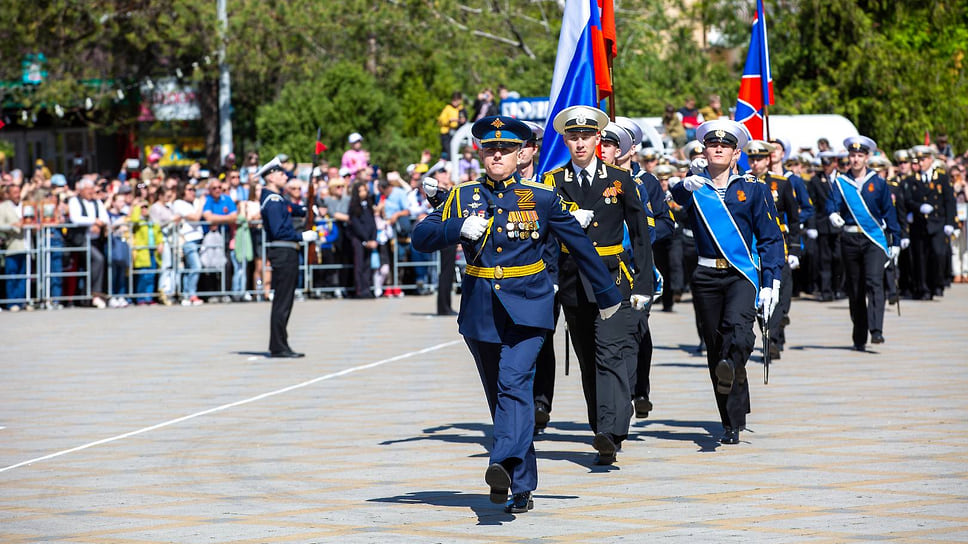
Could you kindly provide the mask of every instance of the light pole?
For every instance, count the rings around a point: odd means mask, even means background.
[[[230,74],[226,60],[227,22],[226,0],[217,0],[217,15],[219,27],[219,45],[218,49],[219,77],[218,102],[219,114],[220,152],[219,160],[224,161],[225,157],[233,151],[232,123],[230,114],[231,106],[231,97]]]

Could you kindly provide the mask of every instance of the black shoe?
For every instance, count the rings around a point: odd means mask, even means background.
[[[490,487],[490,493],[489,498],[492,503],[500,504],[506,501],[511,482],[511,477],[505,468],[499,463],[492,463],[485,472],[485,481]]]
[[[770,345],[770,360],[777,360],[781,359],[781,351],[779,347],[774,343]]]
[[[929,301],[933,300],[932,294],[928,293],[922,293],[924,294],[920,295],[919,300],[925,301]]]
[[[939,288],[933,290],[933,295],[936,297],[943,298],[944,294],[943,289]]]
[[[866,351],[866,346],[863,344],[855,344],[852,348],[856,351],[862,352]]]
[[[826,293],[828,294],[822,294],[820,297],[820,301],[823,302],[830,302],[834,300],[834,298],[832,294]]]
[[[525,513],[534,508],[534,504],[531,492],[514,493],[511,499],[506,502],[505,509],[505,513]]]
[[[890,305],[894,305],[898,303],[899,298],[897,295],[893,295],[888,298],[888,304]]]
[[[784,315],[782,319],[782,326],[786,326],[790,325],[791,322],[789,317],[788,315]]]
[[[735,374],[732,364],[727,359],[721,359],[716,367],[715,372],[717,380],[717,385],[716,389],[718,393],[724,394],[728,394],[731,390]]]
[[[272,358],[300,358],[305,357],[305,354],[288,350],[289,351],[274,352],[270,352],[269,357]]]
[[[871,335],[871,343],[874,344],[883,344],[885,341],[885,339],[881,332],[872,332]]]
[[[696,349],[696,354],[698,355],[702,355],[706,350],[706,346],[705,341],[701,339],[699,344]]]
[[[739,430],[730,427],[726,427],[723,434],[720,439],[720,443],[733,445],[739,443]]]
[[[536,431],[545,429],[550,420],[550,411],[543,403],[536,403],[535,408],[535,429]]]
[[[598,452],[595,459],[595,465],[612,465],[616,460],[617,445],[609,435],[605,433],[596,433],[593,442],[593,446]]]
[[[455,316],[459,313],[451,309],[442,312],[438,312],[437,315],[440,316]]]
[[[648,397],[644,396],[637,396],[634,400],[635,418],[647,418],[653,406]]]

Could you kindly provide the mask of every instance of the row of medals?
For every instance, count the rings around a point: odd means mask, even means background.
[[[506,231],[509,239],[519,238],[524,241],[529,236],[533,239],[537,240],[540,236],[538,231],[536,222],[520,222],[516,223],[512,222],[508,222],[506,226]]]

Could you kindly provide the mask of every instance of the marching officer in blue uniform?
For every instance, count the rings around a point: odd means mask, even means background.
[[[884,268],[889,259],[895,263],[900,252],[901,233],[889,188],[885,180],[867,168],[868,157],[877,147],[874,141],[864,136],[852,136],[843,141],[848,153],[848,172],[836,176],[831,194],[825,205],[831,223],[836,227],[843,227],[842,250],[850,314],[853,325],[852,338],[855,350],[864,351],[869,330],[871,343],[884,343],[883,324],[885,303]]]
[[[272,279],[274,292],[271,310],[269,356],[276,358],[297,358],[305,355],[291,350],[288,341],[287,326],[299,277],[299,264],[300,242],[313,242],[319,237],[315,230],[309,230],[299,233],[293,227],[292,216],[301,217],[307,215],[305,206],[296,205],[282,194],[289,178],[277,156],[259,169],[256,175],[267,182],[260,195],[261,213],[264,231],[267,237],[267,255],[272,267],[273,274]]]
[[[554,288],[542,258],[546,240],[551,233],[567,248],[591,287],[590,296],[595,299],[604,322],[615,318],[622,298],[614,280],[554,187],[522,180],[516,173],[517,156],[522,144],[531,137],[531,130],[521,122],[506,116],[491,116],[480,119],[472,127],[472,133],[481,145],[480,155],[486,175],[479,180],[460,184],[448,193],[446,201],[413,229],[412,242],[418,251],[431,252],[460,242],[467,260],[458,320],[459,328],[477,365],[494,424],[490,463],[485,475],[492,502],[504,502],[509,491],[513,494],[504,509],[510,513],[525,513],[533,507],[532,491],[537,487],[537,466],[533,443],[534,413],[532,385],[536,358],[547,333],[554,328],[553,312]]]
[[[746,128],[732,120],[718,119],[704,123],[697,128],[697,138],[704,143],[703,155],[707,164],[700,173],[690,175],[670,189],[674,200],[686,210],[692,210],[692,224],[698,255],[698,265],[692,278],[692,291],[707,348],[707,362],[724,431],[720,441],[725,444],[737,444],[750,409],[749,383],[745,366],[756,342],[753,327],[758,307],[768,321],[779,301],[780,279],[785,258],[783,237],[775,219],[776,211],[769,187],[750,176],[732,174],[742,149],[750,140]],[[751,248],[755,239],[759,263],[754,260]]]
[[[559,262],[559,295],[581,371],[582,383],[590,425],[594,434],[593,446],[598,452],[596,464],[613,464],[622,441],[627,437],[632,415],[632,389],[638,349],[640,320],[633,312],[647,309],[653,294],[653,264],[646,211],[629,171],[597,159],[595,152],[600,140],[600,131],[608,125],[608,117],[601,110],[587,106],[574,106],[561,111],[553,120],[553,126],[562,136],[571,156],[569,163],[545,173],[545,183],[557,187],[572,213],[586,231],[603,263],[608,267],[612,281],[623,293],[622,307],[614,320],[602,320],[597,317],[592,286],[576,267],[578,263],[564,247]],[[622,245],[626,225],[631,239],[631,256]]]

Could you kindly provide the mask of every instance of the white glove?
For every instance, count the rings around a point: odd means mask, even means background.
[[[620,304],[616,304],[604,309],[600,309],[600,316],[602,320],[606,320],[612,317],[617,312],[620,307]]]
[[[571,213],[579,223],[582,229],[586,229],[591,222],[594,215],[594,211],[582,209],[578,209],[571,212]]]
[[[931,205],[926,203],[923,203],[920,207],[919,209],[920,213],[926,215],[931,214],[934,209],[935,208]]]
[[[477,215],[471,215],[465,219],[461,227],[460,234],[463,238],[473,241],[478,240],[483,235],[487,228],[488,220]]]
[[[559,288],[558,284],[554,284],[553,287],[554,293],[557,294],[559,290]]]
[[[913,223],[913,213],[911,213],[909,212],[906,216],[906,220],[909,224]]]
[[[301,233],[303,243],[304,242],[314,242],[318,240],[319,236],[317,232],[313,230],[306,230]]]
[[[630,303],[633,310],[637,311],[641,311],[646,309],[651,301],[649,297],[643,295],[633,294],[630,298]]]
[[[945,236],[952,236],[955,230],[953,226],[951,225],[944,225],[943,229]]]
[[[900,241],[900,247],[903,251],[903,249],[907,249],[910,245],[910,239],[908,238],[902,238]]]
[[[806,228],[805,233],[808,238],[812,240],[817,239],[819,234],[817,229],[807,229]]]
[[[799,268],[800,264],[799,258],[795,255],[789,255],[787,260],[791,269],[794,270]]]
[[[703,157],[698,157],[690,163],[689,170],[691,174],[700,174],[706,169],[708,165],[708,161]]]
[[[683,179],[682,183],[684,188],[689,191],[694,191],[705,185],[706,179],[701,176],[695,175],[690,175]]]
[[[765,318],[768,322],[772,315],[779,301],[780,295],[780,280],[773,279],[772,287],[765,287],[761,289],[758,302],[758,307],[762,309]]]
[[[889,262],[894,263],[896,266],[898,259],[900,253],[901,249],[899,246],[889,246]]]
[[[829,220],[834,227],[837,228],[844,227],[845,223],[844,219],[840,215],[840,214],[835,212],[829,215]]]
[[[432,177],[424,177],[422,181],[422,186],[426,195],[429,197],[435,196],[438,190],[438,183],[436,179]]]
[[[671,176],[668,180],[668,187],[672,187],[682,182],[682,178],[681,178],[677,176]]]

